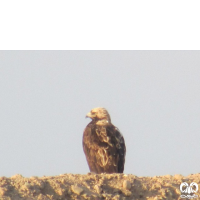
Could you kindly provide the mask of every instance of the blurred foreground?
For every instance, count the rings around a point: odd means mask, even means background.
[[[151,177],[138,177],[134,175],[118,174],[92,174],[90,173],[86,175],[72,174],[65,174],[57,176],[43,177],[34,177],[26,178],[19,175],[12,176],[11,178],[4,177],[0,177],[0,200],[30,200],[34,199],[41,200],[63,200],[76,199],[85,200],[83,199],[99,200],[103,199],[108,200],[140,200],[144,199],[153,200],[165,199],[170,200],[185,199],[181,198],[180,183],[187,182],[189,186],[193,182],[200,184],[200,174],[192,174],[186,177],[179,175],[171,176],[171,175]],[[197,187],[195,195],[200,197],[200,193]],[[194,195],[191,192],[190,195]]]

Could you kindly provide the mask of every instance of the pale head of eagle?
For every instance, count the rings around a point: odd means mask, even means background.
[[[99,107],[93,109],[88,113],[87,113],[86,117],[90,118],[95,121],[96,121],[96,124],[100,125],[104,125],[112,123],[111,122],[110,116],[108,112],[105,108]]]

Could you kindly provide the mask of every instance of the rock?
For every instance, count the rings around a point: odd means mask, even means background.
[[[124,193],[126,197],[127,196],[128,197],[132,195],[132,192],[128,190],[127,189]]]
[[[155,186],[156,189],[161,189],[162,187],[160,183],[156,183]]]
[[[0,195],[3,196],[6,194],[7,190],[7,188],[1,187],[0,188]]]
[[[74,193],[78,195],[79,195],[84,191],[83,188],[80,187],[76,185],[72,185],[71,188]]]
[[[163,177],[171,179],[173,177],[170,175],[166,175]]]
[[[60,188],[57,190],[57,193],[61,196],[64,194],[64,190]]]
[[[17,175],[14,175],[10,178],[13,179],[17,179],[22,178],[24,177],[20,174],[15,174]]]
[[[4,176],[2,177],[0,177],[0,181],[8,179]]]
[[[30,179],[38,179],[38,177],[36,176],[31,176]]]
[[[83,198],[88,199],[89,195],[85,193],[81,196],[83,196]]]
[[[40,189],[43,189],[45,187],[45,183],[42,181],[38,182],[37,183]]]
[[[113,200],[120,200],[120,195],[117,195],[113,197]]]
[[[131,189],[131,185],[130,181],[126,180],[124,180],[123,183],[123,188],[127,190],[130,190]]]
[[[94,187],[97,193],[100,194],[102,192],[102,188],[98,185],[95,185]]]
[[[27,190],[31,188],[31,185],[30,184],[26,182],[25,184],[21,186],[21,190]]]
[[[180,174],[176,174],[175,176],[174,174],[174,178],[178,180],[182,180],[183,178],[184,177]]]
[[[178,189],[175,190],[178,195],[181,195],[181,191]]]

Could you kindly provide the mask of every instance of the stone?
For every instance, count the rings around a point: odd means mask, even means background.
[[[131,189],[131,185],[130,181],[126,180],[124,180],[123,183],[123,188],[127,190],[130,190]]]
[[[84,191],[83,188],[76,185],[72,185],[71,188],[74,193],[78,195],[79,195]]]

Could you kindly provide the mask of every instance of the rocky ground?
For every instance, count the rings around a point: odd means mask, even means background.
[[[134,175],[118,174],[89,174],[86,175],[70,174],[64,174],[59,176],[45,177],[34,177],[26,178],[20,175],[16,175],[9,178],[5,177],[0,177],[0,200],[31,200],[35,199],[40,200],[68,200],[72,199],[83,200],[87,199],[94,200],[144,200],[142,199],[155,200],[165,199],[168,200],[176,200],[181,199],[180,184],[186,181],[189,185],[193,182],[200,184],[200,174],[193,174],[186,177],[180,175],[170,176],[172,175],[149,177],[138,177]],[[200,193],[198,190],[195,194],[200,197]]]

